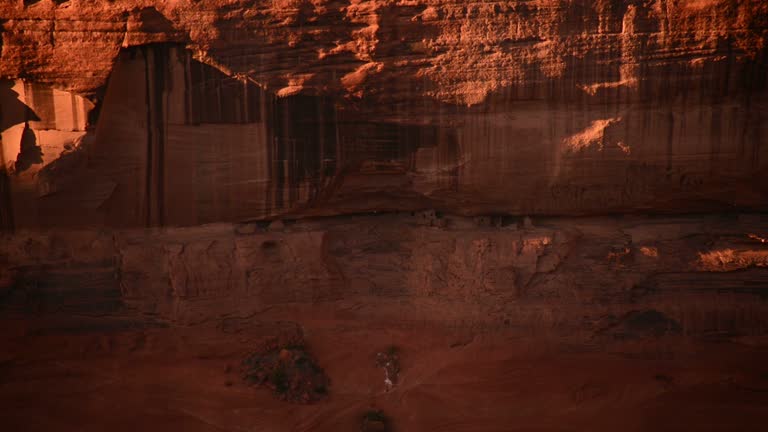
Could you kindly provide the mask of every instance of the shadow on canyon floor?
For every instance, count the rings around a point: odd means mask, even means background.
[[[11,166],[10,161],[6,160],[6,146],[13,147],[10,143],[4,143],[0,136],[0,231],[12,231],[14,227],[14,217],[13,213],[10,171],[21,172],[27,169],[33,164],[42,162],[42,149],[37,144],[36,137],[29,127],[29,121],[36,121],[41,120],[33,109],[19,100],[19,94],[12,89],[14,83],[6,80],[0,80],[0,133],[17,124],[24,123],[25,127],[19,145],[19,152],[15,163]]]

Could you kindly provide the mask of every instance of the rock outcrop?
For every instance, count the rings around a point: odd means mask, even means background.
[[[195,53],[196,58],[234,76],[251,80],[282,96],[304,92],[312,94],[335,92],[418,105],[424,95],[441,101],[475,105],[504,90],[513,97],[519,90],[527,98],[611,94],[622,90],[641,90],[659,73],[688,71],[712,78],[735,63],[764,58],[768,6],[757,0],[572,1],[568,0],[504,1],[466,3],[441,0],[375,0],[371,1],[299,0],[196,0],[35,1],[10,0],[0,8],[3,25],[3,52],[0,76],[22,77],[78,93],[92,93],[105,84],[121,48],[157,43],[179,42]],[[695,77],[670,75],[671,80],[693,84]],[[662,95],[668,83],[659,82],[648,89]],[[740,85],[721,76],[720,93],[729,86]]]
[[[675,212],[765,209],[768,178],[767,60],[768,5],[758,0],[592,2],[557,0],[463,3],[439,1],[158,1],[120,0],[104,2],[6,1],[0,8],[2,35],[1,77],[22,82],[3,86],[3,129],[4,165],[21,173],[12,177],[6,212],[18,227],[190,225],[287,215],[301,216],[431,208],[463,214],[590,214],[634,211]],[[19,133],[30,129],[38,142],[23,153]]]
[[[7,430],[339,431],[344,430],[738,430],[764,430],[768,395],[768,2],[761,0],[103,0],[0,0],[0,347],[0,415]],[[242,382],[270,387],[280,398]]]
[[[404,214],[300,221],[280,229],[225,224],[151,231],[141,229],[99,233],[58,231],[47,233],[25,232],[4,238],[0,251],[6,273],[0,276],[5,311],[98,315],[147,314],[169,322],[187,325],[228,316],[245,316],[282,305],[312,305],[339,302],[369,304],[368,317],[399,320],[376,305],[398,304],[395,314],[418,313],[420,320],[448,325],[539,327],[600,334],[628,319],[632,330],[632,315],[645,310],[664,315],[688,335],[711,332],[760,333],[768,330],[765,299],[768,280],[768,245],[749,236],[768,234],[768,225],[764,216],[633,218],[537,219],[530,225],[484,226],[469,218],[442,217],[443,228],[422,225],[419,215]]]

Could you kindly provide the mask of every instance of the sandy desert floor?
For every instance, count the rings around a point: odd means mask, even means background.
[[[378,305],[372,314],[373,304],[335,302],[312,305],[285,305],[264,311],[256,318],[230,318],[181,327],[149,325],[129,318],[49,317],[45,319],[4,318],[0,365],[0,412],[4,430],[13,431],[358,431],[361,418],[368,409],[383,409],[395,431],[704,431],[764,431],[768,410],[768,340],[757,338],[663,336],[625,339],[586,337],[549,330],[510,328],[478,328],[416,319],[407,311],[398,323],[380,319],[382,307],[395,316],[398,304]],[[311,405],[291,404],[277,399],[268,389],[249,387],[241,379],[240,362],[258,341],[289,324],[301,326],[309,348],[331,379],[328,399]],[[385,391],[383,371],[375,363],[376,352],[395,345],[401,354],[400,382],[390,391]]]

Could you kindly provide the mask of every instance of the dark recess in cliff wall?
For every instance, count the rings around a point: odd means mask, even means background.
[[[76,183],[114,183],[113,190],[107,197],[97,193],[95,203],[83,196],[85,208],[75,209],[70,195],[62,192],[38,200],[41,213],[58,215],[48,223],[54,226],[92,224],[118,226],[184,225],[265,217],[286,212],[310,213],[337,199],[343,205],[359,205],[364,209],[387,207],[399,209],[403,186],[411,182],[407,174],[415,169],[415,156],[420,148],[441,148],[443,163],[455,165],[455,136],[445,127],[382,121],[358,116],[343,100],[325,96],[301,96],[275,97],[249,81],[233,78],[210,66],[194,60],[190,52],[174,44],[155,44],[123,50],[105,88],[103,99],[96,106],[98,120],[86,138],[87,169],[72,165],[68,172],[62,162],[57,170],[45,170],[46,181],[53,182],[67,176],[79,178],[69,189],[76,189]],[[421,207],[416,193],[405,191],[406,209]],[[349,177],[361,178],[364,183],[345,183]]]

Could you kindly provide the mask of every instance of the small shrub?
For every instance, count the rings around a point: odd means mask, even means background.
[[[270,387],[278,397],[288,401],[302,403],[309,403],[317,401],[327,396],[329,380],[322,368],[317,365],[314,359],[305,349],[304,344],[293,344],[282,347],[271,345],[265,351],[253,353],[243,360],[243,378],[248,384]]]
[[[270,383],[278,394],[284,394],[288,389],[288,378],[286,373],[283,368],[278,368],[271,373],[269,380]]]

